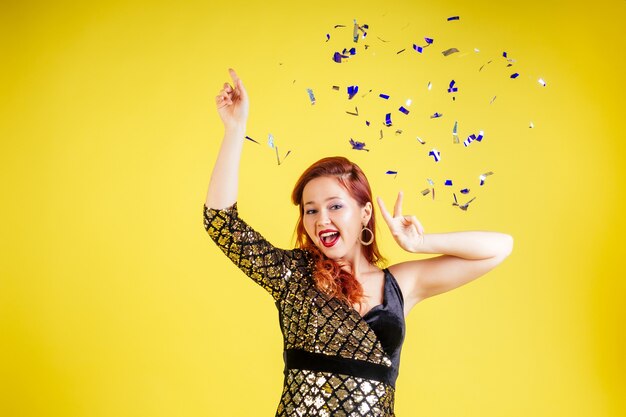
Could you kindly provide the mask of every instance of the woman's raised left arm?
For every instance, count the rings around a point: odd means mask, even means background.
[[[404,249],[412,253],[443,254],[429,259],[408,261],[394,265],[389,268],[403,290],[406,311],[423,299],[455,289],[483,275],[501,263],[513,250],[513,237],[504,233],[485,231],[471,231],[425,234],[422,226],[414,216],[402,215],[402,193],[398,194],[393,216],[387,211],[382,200],[377,198],[383,216],[396,242]]]

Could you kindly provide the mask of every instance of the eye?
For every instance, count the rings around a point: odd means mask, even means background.
[[[308,209],[310,210],[306,210],[305,213],[305,214],[310,215],[308,214],[313,214],[317,211],[313,209]]]
[[[340,204],[333,204],[332,206],[331,204],[331,209],[336,210],[342,208],[342,205]]]

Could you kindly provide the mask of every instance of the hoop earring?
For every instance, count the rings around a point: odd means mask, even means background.
[[[368,228],[364,225],[359,236],[359,240],[362,245],[367,246],[373,243],[374,239],[374,235],[371,229]],[[364,231],[368,232],[370,235],[370,236],[369,240],[365,241],[364,241],[362,236]]]

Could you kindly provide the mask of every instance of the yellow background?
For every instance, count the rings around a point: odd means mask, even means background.
[[[397,416],[535,416],[626,416],[624,269],[624,134],[619,113],[624,109],[624,1],[498,2],[479,0],[427,2],[280,2],[106,2],[102,5],[67,2],[4,2],[0,9],[1,56],[0,125],[3,188],[0,287],[0,415],[10,417],[269,416],[274,414],[282,386],[282,343],[272,298],[232,266],[203,230],[201,211],[223,129],[214,107],[214,97],[228,78],[227,67],[238,70],[252,101],[247,133],[262,144],[245,141],[238,203],[243,217],[277,246],[290,247],[297,212],[288,199],[298,174],[319,157],[338,154],[352,158],[368,173],[374,192],[392,206],[398,189],[405,190],[405,212],[417,215],[428,233],[462,230],[495,230],[515,236],[515,251],[502,265],[473,283],[418,304],[409,317],[396,398]],[[381,248],[392,264],[412,257],[398,249],[381,223]],[[483,143],[452,145],[452,121],[458,120],[461,139],[484,129]],[[476,195],[466,212],[452,206],[452,190],[441,183],[449,177],[462,203]],[[271,132],[282,153],[293,150],[280,167],[266,141]],[[367,39],[353,44],[351,23],[370,24]],[[331,62],[333,52],[356,46],[358,54],[341,64]],[[436,182],[436,199],[420,195],[428,177]],[[426,36],[435,40],[420,56],[411,49]],[[366,142],[371,152],[350,150],[349,138]],[[451,78],[457,81],[456,101],[445,91]],[[408,98],[413,100],[408,117],[396,110]],[[443,153],[439,164],[426,154],[433,146]],[[359,85],[359,94],[348,102],[346,86]],[[393,128],[381,126],[386,112],[392,112]],[[441,51],[453,46],[462,52],[443,58]],[[310,105],[306,87],[313,89],[318,103]],[[478,174],[494,171],[479,188]],[[503,50],[516,62],[507,69]],[[381,92],[392,95],[388,103],[376,97]],[[465,197],[457,192],[465,185],[472,191]],[[360,117],[345,114],[359,105]],[[440,120],[427,117],[436,111],[445,114]],[[397,170],[395,178],[383,172]]]

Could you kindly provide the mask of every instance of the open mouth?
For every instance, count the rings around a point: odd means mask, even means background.
[[[325,230],[321,232],[320,231],[319,235],[321,243],[326,247],[331,247],[336,243],[340,236],[339,232],[338,231],[330,230]]]

